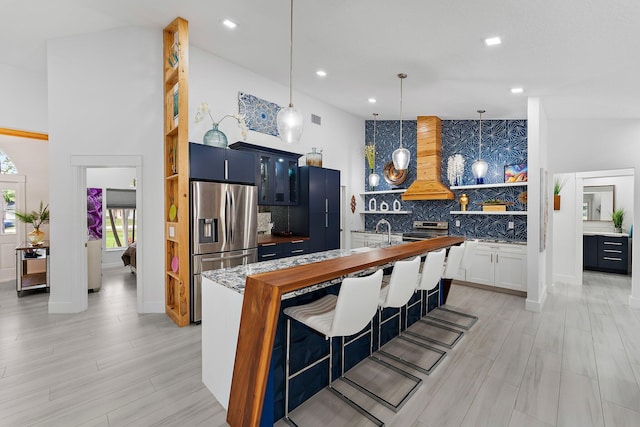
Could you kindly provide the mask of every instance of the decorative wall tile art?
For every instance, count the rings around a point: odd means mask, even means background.
[[[279,105],[246,93],[239,92],[238,97],[239,113],[244,114],[247,127],[250,130],[274,136],[279,136],[276,119],[277,115],[281,108]]]
[[[507,187],[503,188],[472,189],[463,191],[454,190],[455,200],[409,201],[402,201],[402,209],[413,212],[407,215],[366,214],[365,219],[365,229],[372,230],[381,218],[387,219],[392,225],[392,231],[410,231],[414,220],[427,220],[448,221],[450,235],[461,235],[471,238],[493,238],[502,240],[527,241],[527,216],[451,215],[450,211],[460,211],[459,197],[464,192],[469,198],[468,210],[481,210],[478,203],[490,199],[499,199],[516,203],[509,210],[527,210],[526,205],[519,196],[527,187]],[[483,120],[482,135],[482,159],[488,163],[487,184],[503,183],[505,165],[527,164],[527,120]],[[448,157],[459,154],[465,159],[461,185],[476,184],[470,166],[478,157],[478,120],[442,120],[442,183],[448,183],[447,170]],[[399,147],[399,121],[385,121],[377,120],[376,131],[376,172],[381,174],[385,163],[391,159],[392,151]],[[376,190],[388,190],[408,187],[416,178],[416,121],[403,121],[403,146],[410,150],[411,156],[407,180],[399,186],[392,186],[382,179]],[[401,194],[375,195],[378,203],[385,202],[391,206],[395,200],[401,200]],[[373,141],[373,119],[365,122],[365,141]],[[362,177],[365,184],[369,173],[366,161]],[[506,225],[508,221],[514,222],[514,229],[508,230]],[[455,220],[460,220],[460,227],[455,226]],[[374,196],[366,196],[365,207],[369,198]]]

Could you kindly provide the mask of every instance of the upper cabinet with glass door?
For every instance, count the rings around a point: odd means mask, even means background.
[[[256,166],[256,181],[258,189],[258,205],[297,205],[299,200],[298,193],[299,189],[298,170],[298,158],[302,155],[258,146],[242,142],[237,142],[230,145],[231,149],[250,151],[257,153],[258,164]]]

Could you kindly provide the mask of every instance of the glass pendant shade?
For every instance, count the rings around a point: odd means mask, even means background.
[[[486,175],[488,168],[488,163],[480,159],[472,164],[472,170],[473,174],[476,179],[476,184],[484,184],[484,179]]]
[[[284,108],[279,111],[277,115],[277,126],[280,137],[283,141],[290,144],[299,142],[301,137],[304,123],[304,118],[302,114],[291,105],[287,108]]]
[[[392,157],[393,162],[395,170],[403,170],[407,169],[410,159],[410,153],[408,149],[404,148],[398,148],[393,152]]]
[[[371,188],[375,188],[379,184],[380,180],[380,176],[376,173],[375,172],[371,172],[368,177],[368,183]]]

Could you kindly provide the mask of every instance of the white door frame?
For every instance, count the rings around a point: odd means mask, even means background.
[[[87,260],[87,250],[85,244],[87,240],[86,219],[87,215],[86,204],[87,193],[86,174],[87,168],[113,168],[130,167],[136,169],[136,214],[138,218],[142,218],[142,192],[143,188],[142,171],[142,155],[71,155],[71,165],[73,169],[74,206],[71,211],[78,216],[74,223],[72,230],[72,260]],[[88,278],[87,263],[76,261],[78,267],[72,269],[72,300],[80,300],[82,307],[88,307],[88,297],[87,282]],[[142,257],[138,256],[136,260],[136,282],[137,296],[136,309],[138,313],[142,313],[145,305],[143,287],[144,269]],[[138,253],[144,250],[143,231],[144,226],[143,221],[138,221],[136,230],[138,243],[137,248]]]
[[[16,203],[15,207],[17,211],[25,212],[26,201],[25,199],[26,195],[25,186],[26,178],[24,175],[10,174],[0,174],[0,183],[10,183],[15,185],[16,197]],[[26,225],[16,219],[15,222],[16,228],[16,232],[15,236],[16,240],[16,246],[26,239]],[[15,276],[16,266],[14,265],[12,276],[0,277],[0,280],[12,280],[16,278]],[[14,255],[13,260],[17,259]]]

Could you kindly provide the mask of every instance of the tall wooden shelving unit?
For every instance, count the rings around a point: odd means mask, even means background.
[[[164,215],[165,223],[165,312],[179,326],[187,326],[190,322],[190,306],[189,217],[189,179],[188,104],[188,61],[189,57],[188,22],[178,17],[163,30],[164,98],[164,168],[165,190]]]

